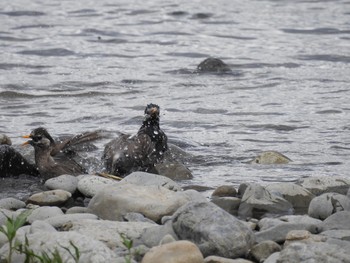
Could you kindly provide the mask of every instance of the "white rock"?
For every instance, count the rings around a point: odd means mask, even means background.
[[[54,190],[59,189],[64,190],[73,194],[76,190],[78,185],[78,178],[74,176],[70,175],[60,175],[60,176],[49,179],[45,182],[45,186],[49,189]]]
[[[92,197],[98,192],[103,189],[107,186],[114,185],[118,185],[119,182],[114,180],[98,176],[91,175],[87,176],[85,175],[79,180],[78,185],[78,189],[84,196],[88,197]]]

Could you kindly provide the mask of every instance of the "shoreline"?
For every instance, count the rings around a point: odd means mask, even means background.
[[[272,183],[265,186],[255,183],[243,183],[237,188],[231,185],[224,185],[215,189],[209,199],[194,189],[183,190],[177,182],[163,176],[141,172],[135,172],[118,181],[93,175],[70,176],[64,175],[47,180],[44,185],[48,190],[33,195],[25,202],[12,198],[0,199],[0,225],[5,225],[7,217],[15,219],[24,211],[30,212],[23,227],[18,229],[15,239],[22,243],[27,237],[30,249],[38,253],[50,253],[57,249],[66,262],[211,262],[311,262],[322,257],[323,262],[350,262],[350,257],[346,254],[350,246],[350,226],[347,219],[350,214],[350,179],[336,176],[304,178],[295,183]],[[0,262],[7,262],[9,242],[0,232]],[[62,248],[62,244],[69,246],[71,241],[81,253],[80,261],[75,261],[71,254]],[[24,262],[24,256],[15,252],[12,262]]]

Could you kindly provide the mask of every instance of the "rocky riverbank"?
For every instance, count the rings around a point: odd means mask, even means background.
[[[174,181],[166,177],[142,172],[135,172],[119,181],[91,175],[76,176],[64,175],[45,181],[46,191],[34,194],[25,202],[12,198],[0,199],[0,225],[4,225],[9,218],[16,218],[25,211],[30,211],[25,225],[18,229],[15,239],[18,243],[26,244],[36,255],[45,252],[49,255],[56,251],[60,254],[64,262],[108,262],[177,263],[188,262],[199,263],[296,262],[350,262],[350,178],[330,177],[317,177],[305,178],[295,183],[278,183],[265,186],[253,183],[241,184],[237,190],[232,186],[226,185],[216,188],[210,199],[195,190],[184,190]],[[9,249],[8,238],[0,232],[0,262],[7,262]],[[25,262],[25,255],[14,251],[11,262]],[[79,252],[79,259],[75,258],[68,248],[77,248]]]

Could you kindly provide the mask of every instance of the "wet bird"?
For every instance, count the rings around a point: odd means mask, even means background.
[[[23,138],[28,138],[32,139],[22,145],[30,144],[34,147],[35,157],[35,162],[38,168],[40,175],[47,179],[64,174],[76,175],[86,173],[86,170],[72,158],[72,152],[71,147],[80,144],[92,141],[99,138],[99,132],[89,132],[77,135],[73,137],[64,139],[59,141],[54,140],[45,128],[40,127],[32,131],[30,135],[23,136]]]
[[[136,135],[132,136],[125,134],[123,134],[108,143],[105,147],[103,157],[108,174],[109,173],[114,175],[125,176],[134,171],[149,171],[153,168],[155,164],[161,162],[165,153],[168,149],[167,138],[166,134],[160,129],[159,122],[160,109],[158,105],[154,104],[148,104],[145,109],[145,116],[142,125]]]
[[[39,174],[36,166],[27,161],[20,153],[10,146],[12,143],[9,137],[5,136],[7,135],[0,134],[0,177],[17,176],[23,174],[31,175],[36,176]]]

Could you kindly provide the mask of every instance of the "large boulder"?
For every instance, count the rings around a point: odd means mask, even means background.
[[[183,240],[184,241],[177,241],[153,247],[150,251],[147,252],[143,258],[141,263],[165,263],[163,262],[170,263],[203,263],[204,258],[201,252],[196,245],[191,242]]]
[[[346,195],[348,190],[350,186],[350,178],[341,177],[337,176],[327,177],[317,176],[319,177],[310,177],[301,179],[297,181],[297,183],[315,195],[320,195],[327,192],[335,192],[337,193]]]
[[[271,184],[266,187],[266,191],[267,190],[273,193],[277,193],[280,195],[290,203],[291,203],[295,211],[295,213],[300,214],[307,212],[309,205],[311,201],[315,196],[310,192],[304,188],[296,184],[292,183],[287,183],[283,182],[285,183],[277,183]]]
[[[91,211],[103,219],[110,220],[122,221],[124,216],[128,213],[133,212],[141,213],[146,217],[156,222],[160,221],[163,216],[171,215],[181,206],[194,199],[202,200],[205,199],[200,193],[190,190],[182,192],[175,192],[164,187],[154,185],[145,186],[127,183],[123,183],[114,186],[110,186],[99,192],[92,198],[88,206]]]
[[[177,210],[172,219],[173,229],[179,238],[189,240],[195,243],[200,249],[204,256],[215,255],[230,258],[236,258],[246,254],[255,241],[254,234],[246,225],[236,218],[214,204],[207,202],[190,202]]]
[[[330,215],[339,211],[350,211],[350,200],[347,196],[336,193],[325,193],[321,195],[314,198],[311,202],[309,206],[308,213],[309,216],[323,220],[330,216]]]
[[[268,213],[277,214],[291,214],[293,211],[293,207],[288,201],[283,198],[272,193],[262,186],[255,183],[253,183],[248,185],[244,192],[239,208],[238,213],[239,217],[244,218],[252,217],[255,218],[261,218],[264,214]]]

